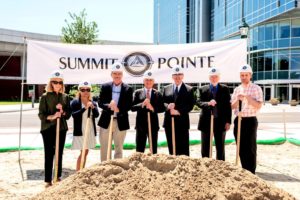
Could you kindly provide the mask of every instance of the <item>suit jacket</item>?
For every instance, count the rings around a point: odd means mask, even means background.
[[[171,115],[169,110],[167,110],[167,106],[171,103],[175,103],[175,109],[179,111],[180,115],[174,117],[175,122],[175,126],[181,129],[185,129],[187,130],[190,128],[189,113],[193,108],[195,101],[193,89],[192,87],[186,84],[182,83],[182,84],[177,97],[175,101],[174,100],[174,93],[173,84],[167,85],[164,89],[163,98],[165,105],[166,112],[165,113],[164,123],[163,127],[167,129],[171,129]]]
[[[136,120],[136,127],[137,131],[146,132],[147,134],[148,130],[148,114],[147,114],[149,110],[145,107],[143,109],[142,104],[143,102],[146,98],[146,94],[144,88],[136,90],[134,94],[133,105],[131,109],[133,111],[137,111]],[[150,111],[151,125],[151,129],[153,132],[157,132],[159,130],[159,126],[158,113],[164,112],[165,110],[164,104],[162,96],[160,92],[152,88],[150,102],[154,109],[154,112]]]
[[[118,104],[119,111],[117,114],[117,119],[118,127],[120,131],[127,130],[130,128],[128,116],[128,112],[131,108],[132,104],[132,99],[133,93],[132,88],[128,85],[124,83],[121,83],[121,90],[119,99]],[[113,82],[109,82],[102,85],[100,94],[98,102],[99,107],[102,108],[102,112],[98,123],[99,126],[106,129],[109,127],[110,121],[111,116],[113,113],[108,106],[112,99],[112,92]]]
[[[220,84],[218,84],[218,89],[216,95],[215,101],[217,102],[218,121],[220,122],[220,131],[224,131],[225,129],[225,124],[227,123],[231,124],[231,113],[232,115],[230,99],[231,100],[229,89],[226,85]],[[208,102],[213,98],[213,96],[210,90],[210,85],[205,85],[199,89],[199,98],[197,102],[197,105],[203,110],[200,114],[200,116],[198,126],[198,130],[205,131],[210,131],[210,124],[211,108],[212,107],[208,106]]]
[[[71,103],[71,108],[73,120],[73,135],[76,136],[81,136],[83,135],[82,130],[82,115],[85,111],[86,109],[83,107],[82,109],[82,104],[80,99],[73,99]],[[92,121],[95,135],[96,137],[97,130],[96,132],[95,120],[99,115],[99,113],[97,105],[95,102],[92,102],[94,106],[94,109],[90,110],[92,111]]]

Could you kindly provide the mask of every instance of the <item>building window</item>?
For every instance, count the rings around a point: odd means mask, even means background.
[[[265,52],[265,71],[271,71],[272,69],[272,62],[273,64],[272,57],[272,53],[270,50],[269,52]]]
[[[300,19],[293,19],[292,22],[292,37],[300,37]]]
[[[290,78],[293,79],[300,79],[300,71],[292,71],[294,72],[290,72]]]
[[[278,55],[278,69],[281,70],[288,70],[289,68],[289,59],[287,55],[289,54],[280,54],[282,55]]]
[[[267,24],[265,27],[265,40],[272,40],[273,38],[273,24]]]
[[[290,24],[288,20],[284,20],[286,21],[281,21],[279,24],[279,34],[280,38],[289,38],[290,36]]]
[[[291,70],[300,70],[300,54],[291,54]]]

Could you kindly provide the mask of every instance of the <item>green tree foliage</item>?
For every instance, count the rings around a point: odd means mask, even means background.
[[[80,13],[79,15],[78,15],[74,13],[73,14],[69,12],[69,14],[72,20],[73,21],[69,23],[66,19],[65,21],[67,26],[62,28],[62,34],[63,36],[62,41],[66,43],[81,44],[91,44],[96,41],[96,39],[98,35],[98,26],[95,21],[89,22],[87,22],[86,17],[88,16],[84,8]]]

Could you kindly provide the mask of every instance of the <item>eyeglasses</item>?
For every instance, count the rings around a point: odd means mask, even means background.
[[[50,82],[56,85],[58,84],[63,85],[63,82],[61,81],[52,81]]]
[[[88,89],[80,89],[81,92],[90,92],[92,90]]]

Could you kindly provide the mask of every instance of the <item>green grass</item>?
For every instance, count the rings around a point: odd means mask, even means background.
[[[8,101],[0,101],[0,105],[16,105],[20,104],[20,102]],[[23,101],[23,104],[29,104],[32,102],[27,101],[25,101],[27,102]]]

